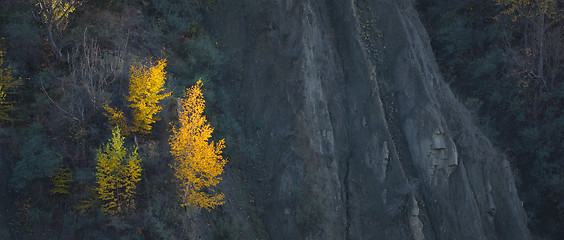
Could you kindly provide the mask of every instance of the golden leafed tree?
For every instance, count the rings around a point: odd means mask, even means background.
[[[130,133],[131,128],[128,124],[128,121],[123,112],[117,108],[108,106],[107,104],[103,106],[105,110],[104,114],[108,119],[111,125],[119,127],[123,135],[128,136]]]
[[[75,11],[77,7],[81,5],[81,2],[77,0],[37,0],[36,6],[40,9],[36,17],[40,21],[45,25],[45,27],[53,53],[55,53],[57,58],[63,58],[60,50],[55,41],[56,36],[67,28],[69,21],[69,17],[71,13]]]
[[[118,126],[112,132],[113,137],[109,141],[103,148],[98,150],[96,161],[97,162],[96,173],[97,192],[102,203],[101,207],[102,211],[111,215],[117,215],[126,211],[132,206],[136,187],[136,183],[140,181],[141,169],[140,163],[141,161],[137,153],[137,148],[127,155],[127,150],[124,146],[124,139],[121,134]]]
[[[222,150],[225,146],[223,139],[215,143],[209,140],[214,129],[208,124],[204,114],[205,104],[201,90],[203,83],[199,80],[196,85],[188,89],[181,101],[182,107],[179,113],[179,127],[173,126],[172,135],[169,141],[171,148],[170,152],[174,158],[173,167],[175,176],[179,186],[179,196],[182,206],[194,206],[200,208],[213,209],[215,206],[223,204],[224,194],[215,192],[213,188],[223,179],[219,176],[223,173],[226,160],[221,156]]]
[[[8,100],[8,95],[13,94],[13,89],[21,85],[21,79],[17,79],[13,77],[13,71],[7,66],[5,66],[4,59],[4,51],[0,50],[0,120],[6,121],[11,119],[7,114],[7,112],[15,109],[15,108],[12,102]]]
[[[155,115],[163,108],[158,105],[159,101],[165,98],[171,94],[170,92],[164,94],[165,86],[166,72],[164,68],[166,67],[166,59],[162,59],[157,61],[155,65],[151,63],[143,64],[134,64],[130,70],[130,79],[129,94],[127,98],[133,111],[133,131],[141,134],[145,134],[149,133],[152,127],[151,124],[159,120]]]

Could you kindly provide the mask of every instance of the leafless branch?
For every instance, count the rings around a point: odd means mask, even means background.
[[[60,107],[50,96],[47,92],[43,85],[41,83],[40,89],[41,87],[42,92],[46,95],[52,104],[62,112],[69,116],[69,117],[78,122],[80,122],[80,119],[75,116],[69,112]]]

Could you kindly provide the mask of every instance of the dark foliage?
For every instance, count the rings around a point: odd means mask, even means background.
[[[484,129],[510,157],[513,166],[518,172],[518,188],[530,220],[529,225],[534,234],[557,238],[564,234],[564,160],[563,156],[564,136],[564,116],[561,110],[564,106],[564,74],[562,60],[551,60],[549,56],[542,57],[538,49],[561,56],[563,52],[562,32],[563,26],[561,19],[548,19],[552,24],[542,32],[544,41],[540,46],[538,42],[539,32],[538,21],[527,18],[521,18],[516,21],[511,21],[509,16],[500,15],[501,7],[491,0],[433,1],[421,0],[418,6],[431,38],[440,67],[453,88],[457,90],[459,95],[478,103]],[[542,59],[542,75],[538,71],[538,63]],[[562,6],[558,6],[558,11],[562,11]],[[493,20],[497,15],[500,20]]]

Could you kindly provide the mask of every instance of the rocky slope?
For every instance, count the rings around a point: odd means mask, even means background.
[[[221,1],[216,10],[205,20],[230,56],[228,68],[222,83],[231,99],[230,114],[239,119],[245,135],[253,145],[247,159],[235,159],[254,167],[246,173],[256,194],[256,207],[270,237],[278,239],[530,239],[525,214],[518,196],[508,163],[471,122],[471,116],[456,99],[439,72],[426,33],[410,0],[356,0],[350,1],[328,0],[286,0],[260,1],[242,0],[238,1]]]

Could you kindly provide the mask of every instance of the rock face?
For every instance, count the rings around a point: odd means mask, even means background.
[[[242,0],[238,1],[221,1],[216,11],[206,21],[231,57],[222,84],[231,100],[230,113],[240,120],[246,137],[254,145],[247,159],[234,161],[247,161],[249,166],[258,166],[248,174],[256,193],[257,208],[272,239],[530,239],[525,216],[507,161],[495,151],[483,134],[472,124],[470,115],[456,99],[439,73],[426,32],[409,0],[283,0],[261,1]]]

